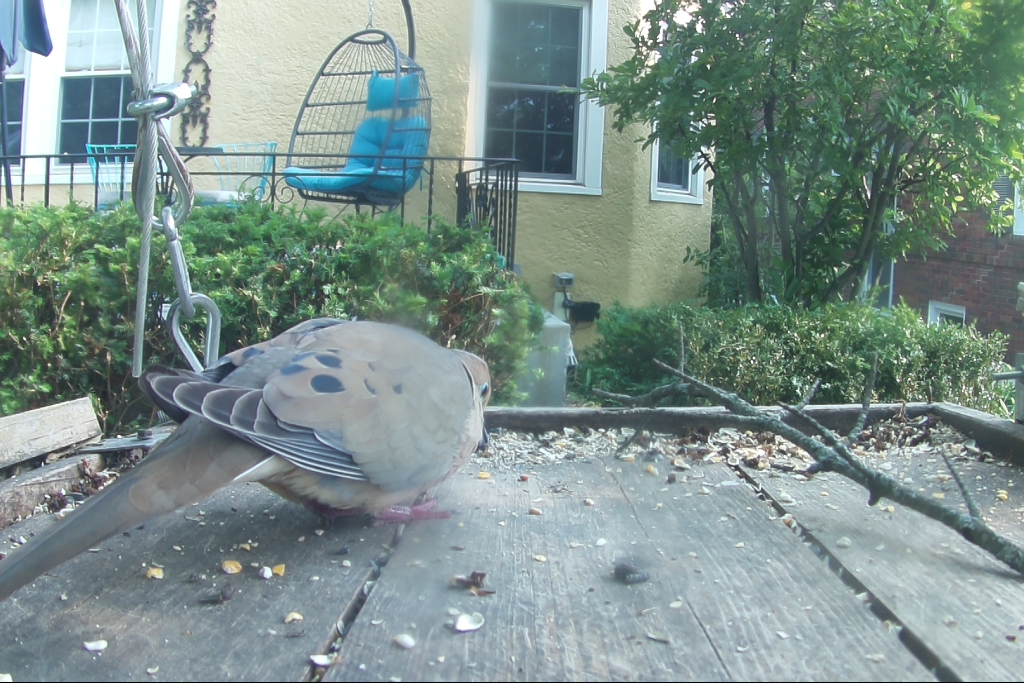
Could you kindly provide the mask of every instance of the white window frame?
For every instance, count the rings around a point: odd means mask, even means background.
[[[53,47],[51,54],[47,56],[28,54],[25,69],[25,87],[22,149],[24,155],[45,154],[56,154],[59,135],[61,79],[66,75],[65,68],[71,0],[43,0]],[[178,0],[157,0],[155,16],[148,17],[155,29],[152,50],[156,82],[162,83],[180,80],[175,74],[176,38],[180,8]],[[24,184],[38,185],[46,182],[45,159],[27,159],[24,170]],[[49,179],[50,184],[66,184],[72,181],[70,168],[51,159]],[[91,172],[87,163],[75,164],[74,183],[92,184]],[[13,180],[19,183],[23,180],[12,172]]]
[[[699,205],[704,204],[704,169],[702,165],[696,174],[691,174],[691,186],[689,190],[684,190],[670,186],[662,185],[658,181],[660,152],[660,140],[656,140],[651,147],[651,190],[650,199],[654,202],[668,202]],[[690,159],[690,165],[696,163],[698,159]]]
[[[1013,219],[1012,234],[1016,236],[1024,236],[1024,187],[1020,184],[1015,184],[1013,188]]]
[[[961,318],[962,324],[966,325],[966,309],[962,306],[931,300],[928,305],[928,324],[933,325],[940,324],[942,315]]]
[[[605,121],[604,108],[581,96],[578,112],[578,135],[575,179],[549,178],[520,175],[518,189],[522,192],[573,194],[598,196],[602,194],[602,163]],[[485,146],[487,89],[491,22],[493,5],[500,0],[474,0],[474,36],[471,48],[471,59],[466,156],[483,158]],[[583,8],[581,66],[581,78],[604,71],[607,65],[609,0],[517,0],[539,4]]]

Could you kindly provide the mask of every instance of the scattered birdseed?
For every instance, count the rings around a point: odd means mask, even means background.
[[[394,643],[404,649],[412,649],[416,644],[415,640],[411,634],[400,634],[394,637]]]
[[[93,653],[98,653],[104,651],[108,645],[108,641],[100,639],[102,640],[91,641],[87,641],[83,643],[85,651],[86,650]]]
[[[317,668],[326,668],[330,667],[335,657],[332,655],[315,654],[310,656],[311,661]]]

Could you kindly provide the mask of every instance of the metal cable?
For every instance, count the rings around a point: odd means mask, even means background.
[[[128,0],[114,0],[133,80],[134,101],[127,106],[128,113],[138,118],[138,140],[132,182],[133,201],[142,224],[142,230],[135,321],[132,372],[135,377],[141,376],[143,355],[153,227],[161,228],[167,238],[173,266],[180,310],[189,319],[194,318],[197,298],[208,317],[208,326],[205,362],[210,365],[218,356],[220,315],[211,299],[192,293],[182,249],[175,228],[186,220],[194,202],[194,191],[191,179],[166,130],[159,120],[181,112],[195,93],[194,87],[184,83],[156,85],[152,82],[151,56],[146,0],[136,0],[138,31],[131,21],[131,11]],[[163,158],[176,192],[177,206],[175,211],[164,207],[161,220],[155,216],[158,156]],[[175,340],[194,369],[201,370],[194,361],[195,355],[176,329]]]

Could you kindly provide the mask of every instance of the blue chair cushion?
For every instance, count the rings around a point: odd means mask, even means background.
[[[368,86],[368,94],[366,107],[367,111],[382,111],[396,108],[394,78],[381,76],[375,71],[370,78]],[[418,105],[420,89],[419,73],[412,73],[399,78],[397,106],[404,109],[414,108]]]
[[[344,194],[355,195],[370,192],[400,197],[413,187],[419,178],[429,143],[429,130],[422,116],[396,120],[390,136],[391,120],[375,117],[365,120],[357,127],[349,153],[352,155],[341,170],[331,171],[288,166],[283,172],[286,184],[296,189],[329,194]]]

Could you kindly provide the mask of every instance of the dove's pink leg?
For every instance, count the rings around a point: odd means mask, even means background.
[[[406,522],[411,520],[444,519],[451,517],[450,511],[436,510],[437,504],[436,499],[430,499],[412,506],[392,506],[375,515],[375,521],[379,523],[398,522]]]

